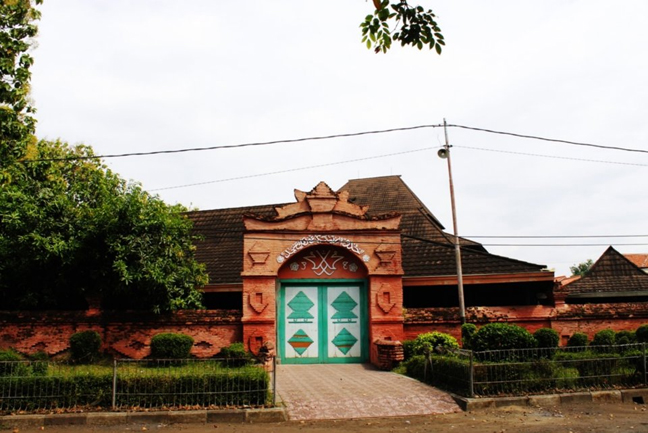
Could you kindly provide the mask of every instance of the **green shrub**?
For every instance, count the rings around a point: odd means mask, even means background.
[[[123,391],[117,395],[117,405],[125,407],[150,407],[209,406],[229,407],[234,406],[260,406],[268,403],[269,376],[263,369],[251,366],[225,370],[216,362],[194,364],[188,364],[181,367],[173,367],[172,373],[166,368],[150,368],[144,369],[137,363],[120,367],[120,381]],[[66,366],[63,373],[55,376],[8,377],[0,377],[0,389],[12,389],[11,393],[4,396],[2,403],[2,410],[29,410],[49,408],[96,407],[109,407],[111,403],[112,369],[94,366]],[[57,390],[54,394],[46,393],[40,395],[33,390]],[[191,392],[178,392],[178,390],[191,390]],[[141,395],[137,390],[146,390]]]
[[[583,347],[588,346],[589,342],[588,336],[584,333],[579,332],[575,332],[569,339],[567,343],[568,348],[569,347]]]
[[[533,335],[537,342],[537,347],[542,348],[554,348],[558,347],[559,343],[559,336],[558,332],[553,329],[547,328],[541,328],[536,331]]]
[[[464,349],[471,350],[471,341],[473,336],[477,330],[477,326],[471,323],[466,323],[461,326],[461,332],[462,346]]]
[[[606,385],[608,382],[608,378],[603,376],[610,376],[619,363],[619,354],[615,353],[604,353],[589,351],[583,352],[558,352],[553,360],[560,361],[562,365],[578,369],[580,377],[577,384],[582,387]]]
[[[614,347],[613,347],[616,343],[615,336],[616,338],[616,333],[611,329],[605,329],[596,333],[590,344],[595,351],[601,353],[610,353],[615,351]]]
[[[222,348],[216,356],[218,358],[225,360],[225,363],[229,366],[235,367],[250,364],[253,362],[252,354],[245,350],[244,343],[240,342],[236,342],[238,343],[233,343],[229,346]]]
[[[413,340],[406,340],[401,343],[403,344],[404,360],[408,360],[415,354],[413,353],[415,341]]]
[[[77,332],[71,336],[69,340],[70,348],[70,358],[71,362],[79,364],[86,364],[95,362],[99,357],[99,352],[101,345],[101,338],[98,332],[89,330],[87,331]]]
[[[439,348],[443,352],[448,351],[446,350],[459,348],[459,344],[455,338],[448,334],[434,331],[429,333],[419,334],[414,341],[412,348],[413,355],[423,355],[427,353],[432,353]]]
[[[42,351],[38,351],[30,356],[31,361],[30,364],[33,374],[43,376],[47,374],[49,367],[49,356],[46,352]]]
[[[520,326],[502,323],[491,323],[480,328],[473,336],[471,340],[472,350],[479,351],[519,349],[535,348],[537,343],[532,334]]]
[[[644,324],[644,325],[639,326],[635,332],[636,340],[639,343],[648,343],[648,324]]]
[[[151,349],[151,358],[156,359],[167,359],[178,360],[190,358],[190,352],[193,346],[194,342],[193,338],[185,334],[179,333],[163,333],[155,335],[152,339],[150,345]]]
[[[636,337],[635,332],[629,331],[620,331],[618,332],[617,332],[615,337],[615,341],[617,345],[625,345],[632,344],[636,343]]]
[[[577,380],[579,377],[579,372],[577,368],[571,367],[557,367],[554,373],[555,385],[558,390],[573,389],[577,387]]]
[[[0,350],[0,376],[6,376],[25,375],[23,371],[25,364],[17,363],[13,363],[22,360],[22,357],[16,352],[12,349],[8,349],[6,350]]]

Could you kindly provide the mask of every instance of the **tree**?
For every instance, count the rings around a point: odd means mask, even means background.
[[[426,10],[420,6],[410,6],[406,0],[402,0],[390,4],[390,0],[373,0],[375,10],[373,14],[367,15],[360,26],[362,30],[363,41],[369,49],[373,48],[376,53],[382,52],[386,53],[391,47],[392,41],[400,42],[401,46],[410,45],[416,47],[420,50],[426,45],[440,54],[445,43],[444,37],[436,21],[436,17],[432,10]],[[390,29],[390,23],[394,23],[394,30]]]
[[[32,115],[35,111],[29,102],[29,81],[31,76],[30,67],[33,63],[33,59],[28,52],[33,39],[37,33],[37,28],[34,22],[41,17],[39,11],[32,6],[30,0],[2,0],[0,6],[0,144],[0,186],[19,174],[14,172],[15,167],[14,162],[24,157],[37,144],[34,136],[35,120]],[[43,0],[35,0],[35,4],[41,4]]]
[[[91,148],[86,146],[70,146],[61,142],[39,141],[34,157],[23,161],[24,175],[6,184],[0,193],[0,305],[21,309],[63,309],[84,307],[86,298],[100,296],[104,307],[111,309],[146,309],[158,312],[201,307],[201,294],[197,288],[208,282],[203,267],[195,261],[191,223],[182,213],[187,210],[179,205],[171,206],[142,190],[138,184],[126,182],[95,159]]]
[[[143,191],[138,184],[125,181],[102,165],[88,146],[70,146],[62,142],[38,141],[35,136],[34,110],[29,101],[30,68],[33,60],[28,51],[38,28],[34,23],[41,15],[35,7],[43,0],[1,0],[0,10],[0,307],[14,309],[83,308],[87,298],[101,295],[105,308],[146,309],[158,312],[201,307],[201,294],[197,288],[208,281],[203,267],[194,260],[191,223],[183,214],[185,207],[167,205],[158,198]]]
[[[589,271],[593,264],[593,263],[592,259],[591,259],[586,260],[586,261],[570,267],[570,271],[572,272],[572,276],[583,276]]]

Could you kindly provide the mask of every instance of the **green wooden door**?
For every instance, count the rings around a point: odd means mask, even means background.
[[[341,363],[364,362],[368,359],[366,299],[364,284],[341,284],[285,284],[280,288],[278,313],[279,354],[282,363]]]

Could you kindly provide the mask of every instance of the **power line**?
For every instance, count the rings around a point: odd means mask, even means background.
[[[111,154],[91,156],[79,156],[60,158],[50,158],[27,160],[23,162],[38,162],[83,160],[117,158],[139,156],[145,156],[215,150],[250,147],[302,142],[309,141],[322,140],[388,133],[430,128],[439,128],[444,126],[441,124],[429,124],[415,126],[357,132],[322,136],[304,137],[300,138],[226,145],[221,145],[204,147],[184,148],[168,150],[163,150],[143,152],[136,152],[117,154]],[[648,150],[609,146],[588,143],[576,142],[565,140],[493,130],[462,125],[450,124],[446,126],[469,130],[536,140],[611,150],[642,153],[648,153]]]
[[[353,137],[368,135],[414,130],[428,128],[438,128],[444,125],[419,125],[415,126],[368,131],[322,136],[318,136],[279,140],[228,145],[222,145],[205,147],[187,148],[142,152],[137,152],[117,154],[111,154],[92,156],[80,156],[60,158],[36,159],[26,161],[33,162],[63,161],[74,160],[83,160],[98,159],[117,158],[137,156],[145,156],[165,154],[170,154],[203,151],[262,146],[320,140],[325,140],[338,138]]]
[[[501,153],[518,155],[557,159],[570,160],[586,162],[592,162],[610,164],[648,167],[648,164],[631,163],[612,161],[598,160],[579,158],[558,156],[537,154],[509,151],[499,150],[467,146],[455,145],[452,147],[458,148],[462,148],[467,149],[484,151]]]
[[[549,138],[537,136],[514,133],[467,126],[461,125],[448,124],[447,127],[452,127],[469,130],[516,137],[558,143],[580,146],[591,147],[600,149],[642,153],[648,153],[648,150],[613,146],[609,146],[587,143],[570,141],[566,140]]]
[[[215,180],[167,187],[152,189],[148,191],[157,191],[174,189],[211,184],[237,180],[260,177],[272,175],[299,171],[330,166],[338,165],[355,162],[364,161],[412,153],[435,149],[432,147],[426,147],[417,149],[373,156],[329,163],[295,168],[255,174],[226,178]]]

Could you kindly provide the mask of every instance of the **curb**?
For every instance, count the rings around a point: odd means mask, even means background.
[[[644,404],[648,403],[648,388],[637,389],[581,392],[557,394],[538,395],[515,397],[477,398],[468,398],[452,394],[451,395],[457,404],[465,411],[476,411],[486,409],[513,406],[555,406],[564,404],[581,403],[627,403]]]
[[[0,428],[17,428],[51,426],[72,425],[112,426],[127,424],[195,424],[218,423],[267,423],[282,422],[288,420],[284,407],[279,408],[257,409],[174,411],[134,412],[97,412],[62,414],[34,415],[16,415],[0,416]]]

